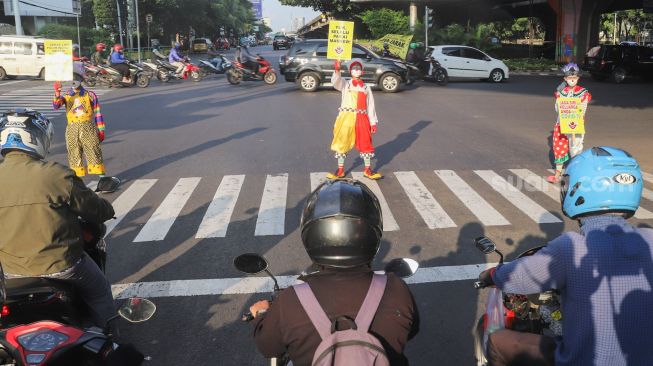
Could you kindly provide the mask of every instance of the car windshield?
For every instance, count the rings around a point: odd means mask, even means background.
[[[359,48],[363,49],[370,54],[375,58],[379,58],[382,56],[380,56],[368,48],[363,46],[359,44],[356,44],[356,46],[361,47]]]

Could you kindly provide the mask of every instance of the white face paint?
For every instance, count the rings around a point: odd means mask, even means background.
[[[362,68],[356,65],[352,67],[351,72],[352,77],[356,78],[360,78],[362,74]]]
[[[564,78],[564,79],[570,87],[574,87],[577,85],[579,78],[578,76],[568,76]]]

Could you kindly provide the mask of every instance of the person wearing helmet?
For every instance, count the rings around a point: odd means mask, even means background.
[[[103,187],[107,184],[118,186],[119,180],[114,177],[105,177],[105,168],[100,143],[105,139],[105,125],[99,100],[95,93],[82,87],[80,81],[73,81],[73,85],[66,93],[62,94],[60,82],[56,82],[54,86],[55,92],[53,100],[53,108],[57,110],[64,106],[68,122],[65,134],[69,165],[79,178],[88,174],[100,175],[100,180],[103,184],[97,187]],[[87,167],[84,166],[83,155],[85,158]]]
[[[130,70],[128,65],[128,61],[123,53],[123,46],[119,44],[115,44],[113,48],[113,52],[111,53],[110,60],[111,67],[119,72],[122,76],[122,83],[131,83],[131,79]]]
[[[584,134],[565,134],[561,133],[560,118],[559,114],[556,123],[554,126],[552,140],[552,147],[555,165],[555,174],[547,177],[547,180],[551,183],[558,183],[563,172],[564,165],[569,159],[582,151],[583,146]],[[587,106],[592,97],[588,90],[578,85],[577,86],[580,76],[580,68],[574,63],[569,63],[563,67],[564,77],[563,83],[559,86],[554,94],[556,102],[555,105],[555,110],[559,113],[558,101],[562,98],[573,98],[580,100],[580,118],[584,119],[587,110]]]
[[[389,45],[387,42],[384,42],[383,45],[382,57],[392,57],[392,53],[390,52]]]
[[[374,155],[375,151],[372,141],[372,136],[377,130],[378,119],[376,114],[374,100],[371,88],[363,82],[361,78],[363,74],[363,62],[359,59],[355,59],[350,62],[349,70],[352,77],[351,81],[346,81],[341,77],[340,66],[340,61],[335,61],[335,70],[331,78],[334,88],[342,92],[341,104],[338,115],[334,124],[333,137],[331,148],[337,160],[338,166],[336,173],[328,173],[327,178],[336,179],[345,177],[344,162],[347,154],[355,145],[364,163],[364,177],[374,180],[382,178],[381,173],[371,171],[371,159]]]
[[[21,109],[0,115],[0,154],[5,157],[0,167],[0,180],[2,184],[0,197],[0,262],[7,277],[47,277],[67,282],[76,288],[87,305],[91,310],[90,314],[95,325],[104,328],[110,318],[116,315],[110,284],[96,264],[84,251],[84,243],[78,217],[100,226],[115,215],[112,205],[88,188],[75,172],[61,164],[46,161],[53,138],[53,127],[50,121],[39,112],[27,109]]]
[[[381,211],[378,200],[368,187],[358,181],[337,180],[324,182],[309,195],[301,217],[300,230],[304,248],[318,271],[299,278],[309,286],[319,303],[330,319],[345,317],[355,319],[371,284],[374,273],[370,266],[378,251],[383,230]],[[259,301],[249,308],[255,318],[254,337],[259,350],[266,358],[279,357],[287,352],[295,366],[310,365],[321,338],[313,326],[298,297],[293,286],[280,292],[273,302]],[[407,365],[408,361],[402,353],[406,343],[419,332],[419,315],[412,294],[403,280],[388,272],[384,292],[369,331],[380,340],[392,365]],[[339,331],[342,324],[337,323]]]
[[[636,227],[626,221],[639,207],[643,187],[641,171],[637,161],[625,151],[611,147],[594,147],[573,158],[562,177],[561,202],[563,214],[580,223],[580,233],[568,232],[554,239],[533,255],[524,257],[481,273],[479,280],[486,285],[493,285],[505,292],[521,294],[537,294],[554,288],[560,295],[564,336],[554,339],[547,336],[503,330],[491,334],[488,343],[489,365],[514,365],[513,361],[520,357],[525,365],[545,364],[554,365],[649,365],[653,359],[653,318],[649,315],[653,301],[653,229]]]
[[[73,43],[72,48],[73,61],[82,61],[83,59],[84,58],[80,56],[80,48],[78,44],[74,44]]]
[[[101,66],[105,64],[106,62],[106,57],[104,56],[104,52],[106,49],[106,45],[103,43],[99,43],[97,44],[96,45],[96,50],[91,57],[91,63],[96,66]]]
[[[170,53],[168,57],[169,63],[177,68],[175,72],[180,76],[185,66],[185,58],[180,54],[181,50],[181,44],[178,42],[176,42]]]

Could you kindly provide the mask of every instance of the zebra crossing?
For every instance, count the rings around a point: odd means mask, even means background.
[[[17,88],[4,94],[0,94],[0,112],[20,108],[30,108],[38,111],[42,113],[48,118],[52,118],[61,114],[65,111],[61,109],[55,111],[52,106],[53,90],[52,86],[45,83],[36,87],[28,88]],[[109,89],[95,88],[88,88],[99,96],[103,95],[110,91]]]
[[[554,207],[559,201],[559,188],[546,182],[541,176],[530,170],[519,168],[497,172],[492,170],[474,170],[472,174],[466,174],[467,180],[453,170],[419,171],[398,171],[380,181],[363,180],[362,173],[353,173],[353,178],[362,181],[378,196],[383,213],[384,231],[401,231],[396,215],[405,215],[405,209],[414,210],[428,229],[435,230],[458,227],[476,220],[485,226],[511,226],[517,217],[526,218],[537,224],[554,224],[562,222],[558,210],[550,211],[543,206]],[[260,197],[253,236],[284,235],[296,227],[296,223],[290,228],[286,223],[287,204],[289,193],[295,198],[304,197],[326,179],[326,172],[314,172],[301,179],[306,183],[303,190],[297,190],[295,186],[290,187],[288,173],[266,175],[263,191],[242,193],[246,179],[261,179],[262,176],[226,175],[221,178],[213,196],[199,199],[208,204],[201,219],[197,218],[197,228],[193,228],[196,239],[225,238],[240,197]],[[116,219],[107,222],[107,233],[113,232],[137,207],[157,207],[133,239],[134,243],[165,241],[180,215],[202,181],[206,184],[216,184],[217,180],[198,177],[179,178],[170,191],[159,197],[160,192],[147,195],[157,183],[161,184],[159,179],[138,179],[125,184],[120,191],[107,196],[113,203]],[[446,199],[444,190],[435,190],[427,185],[424,180],[438,178],[456,199]],[[462,205],[467,214],[463,221],[459,214],[455,221],[450,214],[456,205]],[[645,188],[642,205],[653,207],[653,191]],[[653,219],[653,213],[643,207],[636,214],[635,218],[647,220]],[[504,201],[496,208],[483,196],[491,194]],[[646,184],[653,184],[653,175],[645,174]]]

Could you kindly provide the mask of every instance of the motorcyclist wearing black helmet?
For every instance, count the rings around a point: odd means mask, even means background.
[[[319,271],[299,278],[309,285],[322,308],[332,320],[344,316],[354,319],[370,286],[373,274],[370,265],[378,251],[382,232],[382,217],[379,202],[373,193],[363,183],[347,180],[334,180],[322,184],[309,196],[301,220],[301,236],[306,251]],[[280,293],[272,304],[265,300],[252,305],[249,309],[256,319],[254,336],[259,350],[266,357],[279,357],[287,352],[295,366],[309,365],[321,340],[320,336],[312,325],[293,288],[288,288]],[[402,354],[407,341],[416,335],[419,329],[419,318],[416,304],[406,284],[394,274],[388,274],[385,291],[369,331],[377,337],[383,346],[392,365],[408,365],[408,359]]]

